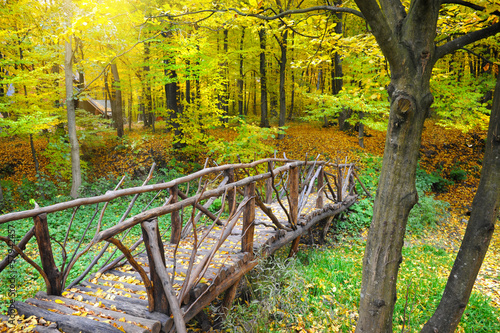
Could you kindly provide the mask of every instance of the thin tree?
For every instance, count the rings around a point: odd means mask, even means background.
[[[73,89],[73,71],[72,73],[73,55],[71,37],[68,37],[65,41],[65,58],[64,63],[66,96],[67,118],[68,134],[70,143],[71,151],[72,179],[72,185],[70,194],[73,198],[77,198],[79,194],[78,191],[81,185],[81,172],[80,161],[79,144],[76,131],[76,122],[75,107]],[[70,0],[64,0],[64,10],[66,13],[66,29],[69,29],[71,25],[72,11],[72,4]]]

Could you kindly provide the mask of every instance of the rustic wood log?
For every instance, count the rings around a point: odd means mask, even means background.
[[[299,173],[298,167],[290,167],[289,183],[288,181],[289,191],[289,199],[290,223],[296,226],[298,221],[298,212],[299,190]]]
[[[162,266],[164,271],[166,265],[164,249],[159,232],[157,219],[154,219],[142,222],[141,226],[143,238],[148,258],[150,279],[153,285],[153,293],[152,291],[154,307],[149,309],[152,312],[156,311],[161,313],[170,314],[168,303],[160,276],[156,269],[157,266],[154,261],[153,247],[159,250],[159,260],[161,260],[158,264]],[[149,228],[155,232],[154,238],[153,239],[148,231]]]
[[[255,212],[255,182],[254,182],[247,185],[245,189],[245,197],[252,198],[246,203],[243,214],[242,239],[241,240],[242,252],[246,252],[253,253],[254,228]]]
[[[331,209],[328,209],[313,217],[303,226],[301,226],[295,230],[289,232],[285,232],[283,230],[279,230],[277,234],[281,234],[277,239],[262,251],[266,252],[269,255],[273,253],[285,245],[304,233],[310,228],[318,222],[333,215],[336,215],[343,211],[347,209],[356,202],[357,196],[350,196],[345,198],[343,202],[334,204]],[[284,232],[282,235],[280,232]]]
[[[123,316],[117,318],[109,315],[110,310],[107,314],[103,314],[106,310],[83,303],[78,310],[73,308],[68,305],[60,303],[59,302],[65,302],[65,298],[61,298],[58,303],[48,300],[44,300],[29,298],[25,302],[32,305],[36,306],[36,307],[50,311],[54,311],[62,313],[70,317],[83,317],[78,315],[72,315],[80,311],[88,312],[92,311],[94,313],[90,313],[85,317],[91,318],[95,321],[105,323],[112,327],[120,328],[120,325],[126,332],[135,333],[147,333],[149,330],[133,324],[126,322],[126,319],[121,321],[117,320],[128,316],[123,313],[118,313]],[[158,322],[157,329],[160,326]]]
[[[232,285],[225,291],[224,297],[221,305],[221,309],[220,309],[223,315],[223,317],[226,317],[228,313],[232,306],[232,304],[236,296],[239,285],[241,278],[240,278]]]
[[[40,325],[37,325],[33,330],[33,332],[40,333],[60,333],[60,332],[57,328],[53,327],[49,327]]]
[[[266,193],[265,191],[266,198],[265,196],[266,204],[271,204],[273,200],[272,196],[273,194],[273,186],[272,182],[275,180],[272,178],[268,178],[265,183]],[[274,162],[271,161],[268,167],[272,169],[274,168]]]
[[[45,320],[57,323],[57,328],[60,329],[66,333],[123,333],[122,331],[108,324],[96,321],[89,318],[74,316],[63,315],[43,309],[21,302],[15,302],[14,305],[17,310],[19,315],[24,315],[27,317],[33,315],[39,318],[44,318]]]
[[[323,167],[320,167],[321,169],[317,179],[317,190],[318,196],[316,202],[316,208],[322,208],[323,206],[323,201],[324,181],[324,171]]]
[[[32,227],[25,235],[17,245],[17,247],[23,251],[25,250],[27,244],[31,239],[35,233],[35,227]],[[0,262],[0,272],[2,272],[19,254],[17,251],[13,250]]]
[[[360,179],[355,171],[353,171],[353,174],[355,178],[356,178],[363,189],[367,195],[371,198],[372,198],[372,196],[368,190]]]
[[[232,187],[228,189],[227,193],[228,211],[230,215],[234,208],[235,210],[235,203],[236,205],[235,198],[235,189],[236,188]],[[235,169],[231,168],[225,171],[225,176],[228,177],[228,184],[231,184],[235,182],[235,175],[234,170]]]
[[[34,217],[35,236],[37,241],[41,261],[43,269],[46,274],[50,284],[46,286],[47,293],[51,295],[61,295],[63,285],[62,282],[62,275],[55,263],[53,255],[49,232],[47,222],[47,214],[42,214]]]
[[[180,333],[187,333],[183,314],[179,306],[179,303],[176,297],[174,296],[172,287],[170,284],[164,261],[165,256],[162,253],[159,247],[159,241],[157,238],[159,233],[157,225],[154,221],[147,221],[142,224],[143,229],[149,240],[150,245],[148,246],[152,255],[152,263],[154,266],[158,276],[161,281],[164,292],[168,302],[169,307],[174,319],[176,330]]]
[[[57,299],[58,300],[68,306],[84,307],[87,309],[96,313],[100,313],[115,320],[123,318],[128,322],[129,321],[137,323],[144,326],[152,332],[158,333],[161,328],[161,324],[159,320],[150,319],[139,316],[137,316],[127,312],[122,312],[117,307],[116,309],[120,311],[108,309],[103,308],[94,304],[105,304],[100,300],[96,300],[90,301],[90,304],[76,300],[71,298],[47,295],[46,293],[40,292],[36,294],[36,298],[40,300],[47,300],[55,303]]]
[[[328,231],[332,222],[335,217],[335,215],[333,215],[329,217],[324,226],[322,230],[321,237],[322,235],[322,242],[324,242],[326,238]]]
[[[88,205],[110,201],[120,197],[142,193],[162,190],[170,188],[175,185],[182,184],[212,173],[218,173],[227,169],[252,168],[260,164],[271,162],[284,162],[289,164],[275,170],[276,174],[287,169],[291,165],[313,164],[313,161],[300,161],[292,162],[295,160],[269,158],[260,160],[245,164],[232,164],[203,169],[192,174],[164,183],[135,187],[113,191],[110,191],[103,195],[87,198],[82,198],[73,200],[44,207],[38,207],[34,209],[18,212],[11,213],[0,216],[0,224],[12,221],[36,216],[45,213],[50,213],[76,207],[83,205]],[[347,166],[353,164],[337,164],[327,163],[320,160],[317,164],[333,166]],[[267,179],[271,175],[267,173],[262,179]]]
[[[171,212],[171,234],[170,243],[175,244],[177,244],[180,240],[181,233],[182,229],[182,222],[179,215],[179,210],[176,210]],[[179,201],[178,200],[178,187],[179,186],[175,185],[170,189],[170,194],[172,198],[171,203],[174,204]]]

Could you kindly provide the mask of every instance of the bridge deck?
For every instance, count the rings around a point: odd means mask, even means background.
[[[44,292],[39,292],[35,297],[15,304],[19,313],[27,316],[34,315],[47,321],[57,322],[57,328],[67,332],[152,332],[169,331],[173,324],[173,319],[166,314],[148,311],[148,303],[146,289],[139,273],[132,268],[128,263],[101,274],[94,274],[89,278],[64,292],[62,297],[48,295]],[[310,194],[304,210],[305,214],[300,216],[296,230],[289,231],[277,230],[266,215],[257,207],[255,213],[254,254],[241,252],[242,220],[241,216],[230,234],[212,258],[211,263],[199,282],[190,292],[181,305],[187,323],[192,318],[219,295],[236,284],[242,276],[249,272],[257,263],[257,258],[266,256],[289,243],[305,232],[320,220],[333,216],[346,209],[355,202],[357,196],[347,196],[342,202],[326,204],[320,209],[315,208],[317,194]],[[173,289],[178,293],[189,270],[188,266],[194,243],[194,234],[190,235],[181,241],[175,252],[175,245],[167,243],[164,247],[168,274],[171,279],[175,267],[175,276],[172,282]],[[211,248],[221,237],[224,226],[217,225],[211,229],[207,226],[196,229],[199,242],[205,234],[205,239],[197,248],[195,264],[200,261],[209,253]],[[283,225],[290,227],[286,214],[277,202],[269,206]],[[148,259],[145,253],[135,257],[139,264],[149,273]],[[44,326],[37,326],[36,330],[43,332],[58,331]]]

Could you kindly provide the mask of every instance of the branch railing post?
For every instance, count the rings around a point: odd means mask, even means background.
[[[146,230],[147,225],[152,225],[152,229],[155,229],[157,234],[157,243],[156,245],[159,249],[163,262],[163,266],[166,267],[164,248],[158,226],[158,220],[156,218],[149,220],[147,220],[141,223],[141,228],[145,247],[147,254],[150,273],[150,280],[153,285],[153,302],[149,302],[150,304],[154,304],[154,307],[149,309],[150,312],[160,312],[169,315],[170,313],[168,304],[162,282],[156,270],[155,262],[153,257],[151,240]]]
[[[43,270],[47,276],[49,284],[47,286],[47,295],[53,295],[60,296],[62,292],[62,274],[55,264],[47,222],[47,214],[43,213],[34,217],[35,237],[37,241],[39,252]]]
[[[246,252],[253,253],[254,228],[255,212],[255,182],[252,182],[245,187],[245,198],[252,198],[246,203],[243,214],[242,239],[242,252]]]
[[[324,168],[321,166],[320,165],[321,170],[318,175],[317,182],[317,188],[318,194],[316,202],[316,208],[323,208],[324,200],[323,202],[323,197],[324,177]]]
[[[270,204],[272,203],[273,185],[272,183],[274,179],[272,178],[274,177],[269,177],[265,182],[266,193],[265,202],[266,204]],[[271,160],[271,162],[269,162],[269,168],[271,168],[271,170],[274,166],[274,164]]]
[[[235,190],[236,189],[232,188],[227,191],[228,208],[229,213],[230,215],[233,209],[234,209],[235,199]],[[230,168],[225,171],[225,176],[229,177],[228,178],[228,184],[234,183],[235,179],[234,169]]]
[[[171,214],[171,232],[170,243],[175,244],[179,243],[179,242],[181,238],[182,226],[182,222],[180,218],[179,212],[178,210],[174,210]],[[172,199],[171,201],[172,205],[178,201],[178,193],[179,195],[178,187],[179,186],[175,185],[170,189],[170,194]]]
[[[298,212],[299,190],[299,169],[296,165],[289,168],[289,178],[288,182],[289,194],[289,209],[291,221],[290,222],[293,226],[297,227],[298,223]],[[290,257],[297,253],[300,240],[300,236],[299,236],[293,240],[290,251],[289,256]]]

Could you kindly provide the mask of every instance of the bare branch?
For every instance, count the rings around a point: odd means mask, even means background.
[[[472,32],[456,39],[446,43],[442,46],[436,47],[436,52],[434,58],[434,62],[447,54],[451,53],[467,45],[477,41],[494,35],[500,32],[500,23],[496,23],[486,28]]]
[[[194,15],[204,13],[217,13],[234,12],[241,16],[248,17],[252,17],[264,20],[269,21],[280,19],[289,15],[299,14],[317,11],[326,11],[336,13],[342,12],[343,13],[349,13],[355,15],[359,17],[364,18],[363,14],[360,12],[351,8],[340,7],[325,5],[320,6],[314,6],[306,8],[300,9],[294,9],[288,10],[278,13],[273,10],[269,8],[263,10],[259,13],[251,13],[243,12],[236,8],[220,9],[208,9],[178,14],[165,13],[157,16],[153,16],[149,18],[155,18],[166,17],[170,19],[190,15]],[[271,11],[274,15],[267,16],[262,14],[267,11]]]

